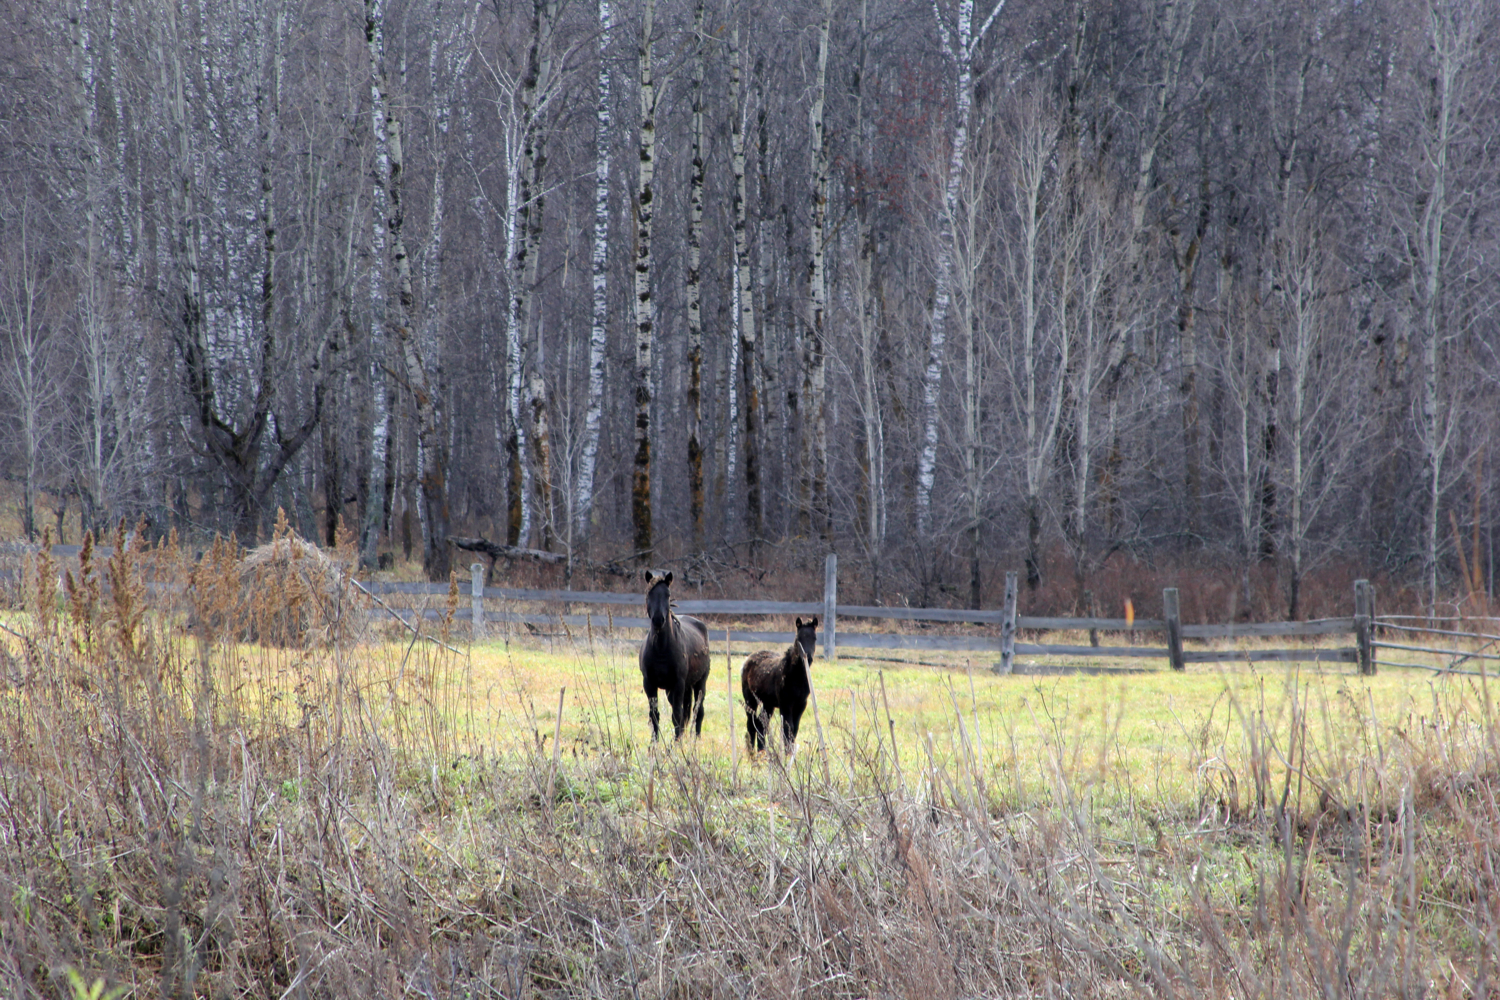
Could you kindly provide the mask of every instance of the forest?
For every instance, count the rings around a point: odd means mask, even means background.
[[[704,565],[799,568],[837,551],[878,604],[903,592],[991,607],[1005,568],[1081,611],[1096,578],[1125,566],[1213,568],[1258,615],[1307,617],[1309,580],[1352,566],[1427,605],[1492,591],[1500,231],[1500,6],[1489,0],[933,0],[0,0],[0,467],[21,534],[141,523],[156,536],[266,538],[281,508],[301,534],[330,544],[347,529],[368,568],[399,552],[436,581],[462,566],[448,539],[458,534],[592,568],[694,558]]]

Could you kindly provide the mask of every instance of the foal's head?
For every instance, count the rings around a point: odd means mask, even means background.
[[[805,621],[799,617],[795,620],[796,626],[796,642],[800,646],[810,667],[812,662],[816,645],[816,631],[819,619],[815,616]]]
[[[645,574],[648,588],[647,597],[647,605],[648,615],[654,628],[662,628],[668,623],[671,612],[670,584],[673,578],[672,571],[658,576],[647,569]]]

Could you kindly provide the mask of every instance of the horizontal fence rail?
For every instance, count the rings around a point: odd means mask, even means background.
[[[1016,655],[1106,658],[1163,659],[1179,671],[1190,663],[1316,662],[1355,663],[1360,673],[1373,674],[1379,665],[1481,676],[1485,663],[1500,662],[1500,631],[1463,631],[1464,624],[1495,626],[1500,619],[1486,616],[1375,615],[1373,589],[1367,581],[1355,581],[1355,615],[1299,622],[1182,624],[1176,587],[1163,591],[1163,619],[1029,616],[1017,612],[1017,573],[1006,573],[1005,606],[999,609],[956,609],[846,605],[837,603],[837,556],[830,555],[825,566],[824,601],[682,599],[674,603],[677,612],[715,619],[821,615],[819,641],[827,658],[836,658],[838,649],[999,653],[998,673],[1012,672]],[[450,583],[359,581],[354,585],[375,600],[371,615],[396,617],[408,625],[448,618],[468,624],[478,639],[490,625],[521,629],[539,635],[587,633],[594,629],[647,630],[650,620],[628,610],[643,611],[644,594],[484,586],[483,564],[475,563],[457,608],[434,607],[453,593]],[[1183,641],[1321,637],[1351,635],[1355,645],[1343,647],[1182,649]],[[839,628],[839,619],[981,627],[981,634],[855,631]],[[714,642],[777,644],[788,640],[790,630],[768,631],[709,621]],[[14,584],[35,548],[13,544],[0,552],[8,564],[0,568],[0,582]],[[1089,644],[1018,641],[1019,632],[1088,632]],[[1447,658],[1447,664],[1405,662],[1380,655],[1394,652]],[[82,546],[56,544],[50,552],[58,560],[77,559]],[[1103,645],[1098,633],[1131,636],[1131,645]],[[1443,648],[1440,637],[1483,644],[1473,649]],[[503,605],[556,605],[559,611],[523,610]],[[112,547],[99,544],[93,551],[101,563],[112,555]],[[1456,669],[1467,662],[1481,666],[1480,671]],[[1134,635],[1152,639],[1151,644],[1134,644]]]
[[[1016,655],[1167,660],[1178,671],[1190,663],[1323,662],[1356,664],[1362,673],[1374,672],[1372,594],[1363,580],[1356,585],[1356,615],[1301,622],[1185,624],[1180,621],[1176,588],[1164,592],[1164,619],[1029,616],[1017,614],[1017,574],[1008,572],[1005,606],[999,609],[952,609],[847,605],[837,602],[836,556],[828,556],[823,601],[680,599],[673,605],[679,613],[705,617],[714,642],[776,644],[788,641],[790,632],[747,628],[729,620],[771,616],[821,615],[819,642],[827,658],[836,658],[840,649],[879,651],[983,652],[999,654],[998,673],[1014,672]],[[540,636],[575,635],[601,629],[648,630],[642,593],[547,590],[485,586],[483,564],[472,565],[470,586],[459,597],[465,608],[397,608],[382,600],[385,610],[407,621],[452,619],[470,623],[477,638],[491,627],[522,629]],[[1356,643],[1342,647],[1182,649],[1183,641],[1324,637],[1349,634]],[[376,597],[448,599],[452,587],[441,583],[375,581],[361,585]],[[977,634],[910,632],[849,631],[850,620],[903,622],[917,625],[976,626],[984,630]],[[1019,633],[1088,632],[1089,644],[1019,641]],[[1129,645],[1100,643],[1100,633],[1133,637]],[[552,605],[558,610],[530,610],[514,605]]]

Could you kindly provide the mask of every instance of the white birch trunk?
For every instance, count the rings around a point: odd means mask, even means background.
[[[737,308],[739,366],[743,389],[744,423],[743,437],[746,531],[753,545],[763,532],[760,458],[761,389],[759,380],[755,296],[747,200],[745,127],[748,109],[741,104],[742,55],[740,48],[740,29],[737,22],[731,27],[729,55],[731,132],[731,147],[734,182],[733,202],[735,254],[734,296]]]
[[[701,549],[704,538],[704,485],[702,429],[702,397],[703,329],[701,307],[701,271],[704,189],[705,185],[704,104],[705,47],[703,42],[704,0],[696,0],[693,35],[695,42],[692,85],[692,160],[689,197],[688,260],[686,288],[688,385],[687,390],[687,456],[691,519],[694,549]]]
[[[372,137],[375,143],[375,180],[372,199],[369,286],[370,324],[368,332],[368,373],[371,398],[371,444],[365,502],[359,536],[359,556],[361,567],[374,570],[378,561],[378,546],[385,527],[384,512],[385,480],[391,431],[391,418],[386,369],[388,343],[386,335],[388,300],[385,278],[387,225],[390,217],[389,192],[390,165],[388,149],[387,97],[382,62],[384,55],[384,0],[366,0],[365,32],[370,75]]]
[[[731,336],[726,347],[726,377],[725,381],[726,413],[724,436],[724,464],[723,487],[720,491],[726,526],[728,522],[729,498],[738,471],[739,413],[739,348],[741,336],[741,291],[737,274],[731,281]]]
[[[577,478],[574,511],[575,544],[586,539],[592,514],[603,405],[608,327],[608,264],[610,146],[612,133],[611,84],[609,53],[612,29],[612,10],[610,0],[598,0],[598,13],[600,33],[595,138],[595,179],[592,266],[592,316],[588,367],[589,375],[582,447]]]
[[[829,502],[827,477],[826,320],[828,298],[825,260],[828,160],[824,118],[829,40],[832,12],[832,0],[824,0],[819,36],[817,67],[810,115],[811,141],[811,213],[808,311],[804,350],[804,396],[806,408],[804,420],[803,492],[814,531],[826,545],[832,535],[832,514]]]
[[[654,15],[654,0],[645,0],[638,53],[639,89],[638,171],[636,194],[635,297],[635,450],[632,481],[632,518],[634,547],[637,558],[647,559],[653,546],[651,495],[651,413],[653,366],[654,314],[652,295],[652,246],[654,213],[655,123],[656,99],[652,65],[652,35]]]
[[[553,88],[552,34],[556,16],[557,0],[534,0],[532,63],[522,95],[524,111],[528,124],[523,181],[526,186],[521,197],[525,208],[526,272],[521,286],[525,293],[524,330],[533,340],[531,352],[532,364],[526,382],[536,493],[536,507],[543,550],[552,550],[556,536],[550,410],[545,378],[543,326],[536,314],[545,214],[545,148],[547,137],[541,116]]]
[[[973,31],[974,0],[960,0],[956,30],[951,39],[939,12],[934,8],[947,53],[956,65],[952,143],[948,159],[944,190],[944,211],[940,216],[933,304],[929,320],[929,342],[922,383],[923,431],[918,463],[916,500],[919,537],[926,539],[932,531],[931,501],[935,482],[941,385],[947,334],[947,318],[951,303],[952,261],[954,250],[954,236],[951,220],[956,217],[958,190],[967,152],[969,111],[972,101],[974,49],[1005,4],[1000,0],[978,32]]]
[[[450,562],[447,543],[446,448],[438,421],[437,400],[422,357],[414,320],[416,309],[412,270],[404,235],[404,152],[401,122],[390,110],[384,66],[383,0],[366,0],[367,33],[372,79],[372,93],[384,131],[384,171],[380,178],[385,187],[386,229],[390,237],[391,264],[396,284],[395,306],[392,327],[400,354],[406,386],[411,393],[416,416],[424,571],[430,581],[447,579]],[[377,495],[373,490],[368,504],[384,509],[384,488]],[[385,472],[382,463],[379,479],[384,486]],[[372,467],[372,481],[378,472]]]
[[[1443,400],[1441,364],[1446,333],[1443,313],[1447,258],[1451,253],[1448,225],[1454,209],[1450,161],[1457,141],[1463,110],[1459,105],[1470,60],[1476,57],[1474,33],[1479,11],[1463,9],[1465,4],[1433,4],[1427,11],[1427,34],[1433,60],[1421,153],[1426,176],[1420,195],[1421,213],[1416,222],[1416,259],[1412,274],[1421,348],[1421,387],[1418,437],[1421,444],[1425,493],[1422,568],[1429,605],[1435,612],[1438,596],[1439,513],[1443,494],[1445,464],[1455,431],[1455,411]]]

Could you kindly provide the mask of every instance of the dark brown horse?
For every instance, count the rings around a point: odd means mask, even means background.
[[[744,663],[741,676],[742,692],[747,719],[747,745],[751,751],[764,750],[766,743],[766,733],[772,711],[781,711],[784,744],[789,751],[795,742],[802,716],[810,694],[810,668],[816,644],[817,617],[808,620],[796,619],[796,640],[784,652],[760,651],[751,654]]]
[[[704,713],[704,696],[711,663],[707,626],[701,621],[691,616],[679,616],[673,613],[669,587],[673,577],[671,572],[658,576],[647,570],[647,608],[651,627],[638,655],[644,690],[648,698],[653,740],[659,738],[658,690],[665,689],[672,714],[672,721],[676,738],[680,738],[690,715],[696,710],[696,732],[700,737]]]

